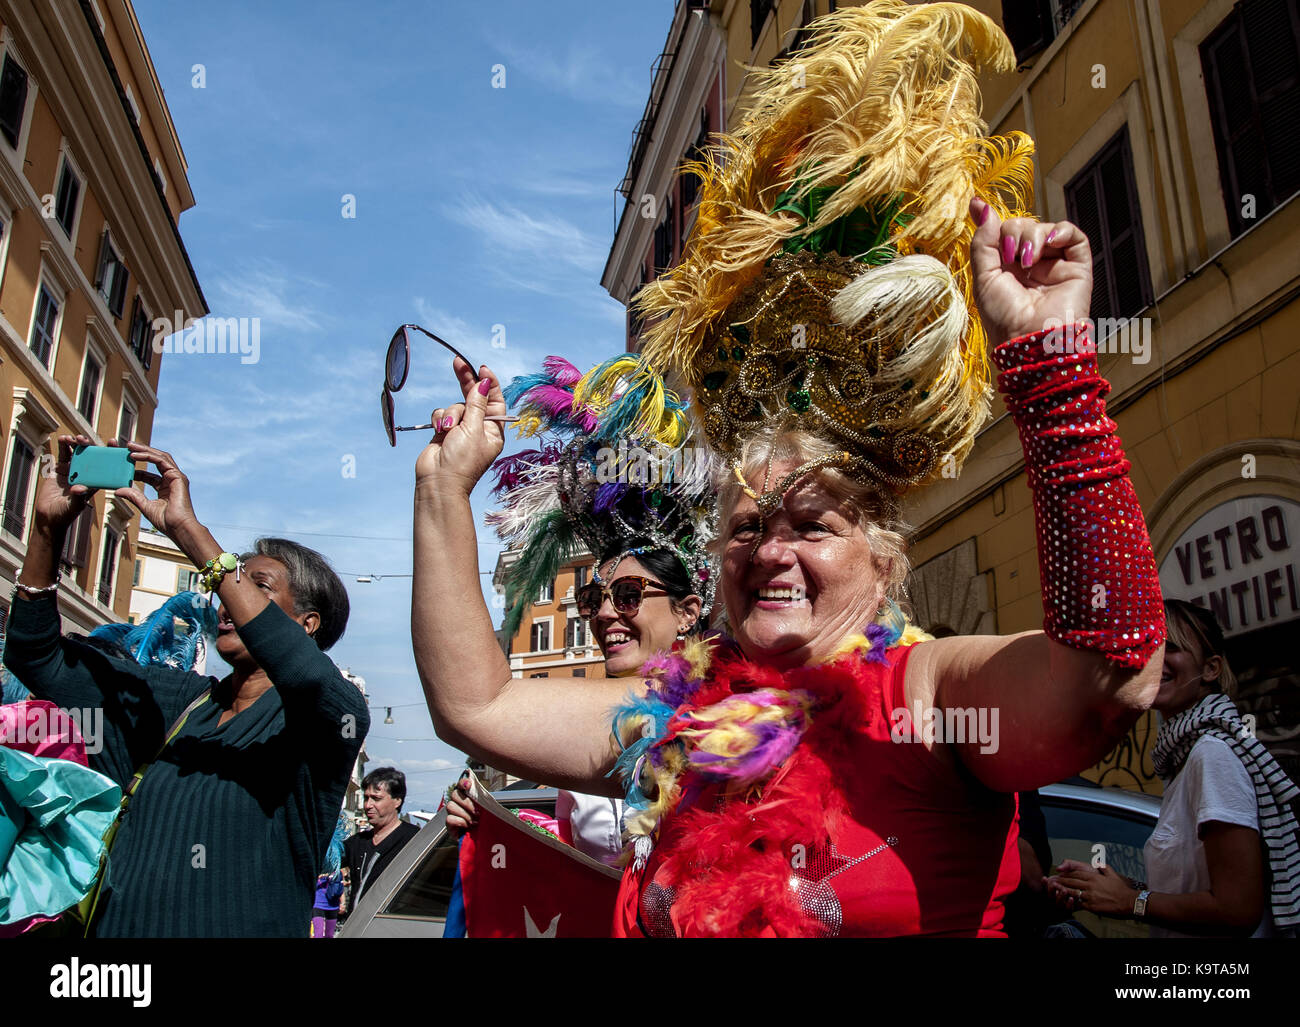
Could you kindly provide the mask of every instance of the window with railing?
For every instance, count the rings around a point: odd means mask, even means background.
[[[1014,48],[1016,60],[1022,63],[1049,46],[1075,16],[1086,0],[1003,0],[1002,7],[1003,27]]]
[[[1201,46],[1201,57],[1227,214],[1233,236],[1237,236],[1300,189],[1300,6],[1300,0],[1252,0],[1239,4]]]

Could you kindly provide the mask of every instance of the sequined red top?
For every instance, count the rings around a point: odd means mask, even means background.
[[[1002,936],[1003,902],[1020,880],[1016,796],[987,789],[956,763],[944,762],[913,736],[911,715],[905,715],[904,677],[911,646],[889,649],[886,663],[861,662],[853,669],[852,686],[862,691],[853,707],[856,723],[839,728],[840,736],[818,735],[814,727],[768,787],[779,786],[778,778],[813,748],[823,750],[828,776],[849,810],[830,833],[830,847],[793,855],[788,881],[816,934],[837,936],[931,935]],[[626,870],[615,915],[614,936],[673,936],[678,934],[674,882],[663,872],[668,854],[690,852],[700,841],[698,825],[683,831],[681,816],[666,815],[656,847],[643,873]],[[696,804],[717,804],[717,791],[705,791]],[[781,934],[760,923],[752,934]],[[706,867],[692,867],[692,877],[708,874]]]

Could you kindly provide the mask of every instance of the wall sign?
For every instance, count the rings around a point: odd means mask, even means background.
[[[1211,610],[1228,637],[1300,618],[1300,504],[1275,496],[1254,496],[1228,501],[1205,514],[1180,536],[1160,566],[1160,580],[1164,597],[1183,599]]]

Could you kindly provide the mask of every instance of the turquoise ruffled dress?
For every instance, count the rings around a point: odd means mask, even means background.
[[[31,925],[25,922],[53,918],[80,902],[91,890],[98,871],[104,836],[115,819],[122,796],[121,789],[108,777],[68,759],[34,756],[16,749],[0,746],[0,934],[13,934]]]

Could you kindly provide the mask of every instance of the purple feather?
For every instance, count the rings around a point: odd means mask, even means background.
[[[598,486],[593,502],[593,513],[602,514],[618,501],[627,487],[623,482],[607,482]]]
[[[750,751],[738,757],[721,756],[697,751],[691,752],[690,761],[705,776],[745,781],[757,781],[785,761],[796,750],[803,733],[804,721],[800,717],[796,724],[761,724],[751,728],[756,738],[756,744]]]
[[[571,391],[552,385],[538,385],[531,389],[521,398],[523,404],[536,406],[552,417],[557,417],[568,415],[573,409],[573,396]]]
[[[866,661],[884,664],[888,663],[887,647],[895,634],[891,629],[883,625],[873,622],[866,627],[865,635],[870,644],[870,649],[865,655]]]
[[[558,356],[547,356],[543,362],[543,368],[552,378],[555,384],[559,386],[570,387],[575,386],[582,376],[580,371],[571,363],[562,357]]]

